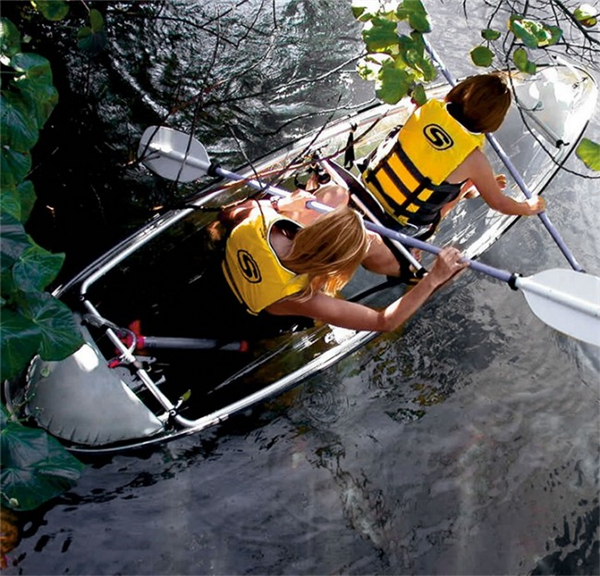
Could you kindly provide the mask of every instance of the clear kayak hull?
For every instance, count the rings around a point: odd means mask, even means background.
[[[5,394],[9,408],[49,431],[74,452],[107,453],[155,444],[199,432],[295,386],[367,344],[377,333],[342,329],[327,325],[308,325],[301,319],[252,319],[241,313],[220,272],[221,248],[210,233],[220,209],[253,193],[246,184],[219,181],[204,188],[186,202],[186,207],[160,215],[57,290],[55,294],[70,306],[81,323],[86,345],[73,356],[59,363],[34,359],[25,377],[5,384]],[[587,71],[567,64],[544,68],[535,77],[514,77],[517,104],[496,136],[533,194],[540,194],[575,147],[596,107],[597,86]],[[378,106],[337,122],[240,170],[241,175],[292,190],[297,171],[314,150],[335,162],[359,204],[364,191],[356,168],[344,170],[344,155],[350,130],[354,129],[355,153],[358,158],[373,150],[393,127],[403,123],[414,108],[407,99],[394,106]],[[440,225],[433,242],[437,245],[455,244],[472,260],[482,255],[517,219],[491,211],[479,198],[461,203]],[[387,305],[403,293],[402,284],[376,289],[385,279],[361,270],[344,290],[344,296],[377,307]],[[140,328],[157,342],[164,339],[203,341],[206,347],[136,347]],[[448,86],[432,87],[428,97],[442,97]],[[522,191],[509,181],[508,193],[522,200]],[[498,160],[494,166],[497,172],[506,172]]]

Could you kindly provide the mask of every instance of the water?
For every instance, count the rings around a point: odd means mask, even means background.
[[[468,272],[399,333],[385,336],[295,390],[213,430],[143,453],[92,461],[75,489],[30,517],[20,545],[10,556],[10,574],[599,574],[598,458],[600,373],[599,350],[558,335],[532,315],[522,295],[487,277]],[[71,77],[72,84],[81,90],[99,116],[76,116],[71,124],[87,137],[76,140],[87,163],[69,164],[80,184],[76,189],[60,162],[52,164],[68,201],[62,201],[54,185],[36,184],[55,211],[38,206],[37,225],[53,217],[51,230],[39,225],[39,236],[67,249],[71,269],[88,260],[149,215],[154,204],[168,200],[168,185],[138,170],[119,168],[117,152],[135,144],[134,135],[165,111],[172,92],[161,88],[168,65],[142,68],[140,63],[178,58],[200,76],[209,62],[215,77],[226,78],[256,56],[228,46],[228,59],[211,62],[211,47],[182,34],[178,24],[165,20],[159,35],[148,23],[142,44],[134,40],[137,23],[121,23],[112,59]],[[357,31],[343,1],[330,2],[277,2],[277,41],[270,57],[272,76],[253,75],[253,81],[267,87],[251,102],[226,105],[221,115],[204,116],[199,128],[211,151],[226,167],[240,160],[239,139],[250,157],[295,136],[304,122],[318,124],[328,113],[287,125],[289,117],[336,108],[339,94],[346,108],[371,98],[370,87],[354,81],[352,72],[337,73],[313,85],[305,81],[283,90],[284,79],[316,78],[357,52]],[[588,272],[600,275],[598,212],[600,200],[598,183],[561,173],[546,192],[549,215]],[[485,263],[527,274],[566,263],[537,219],[520,220],[484,257]],[[463,58],[478,38],[450,3],[436,4],[432,41],[457,76],[470,71]],[[274,31],[270,6],[240,3],[249,20],[259,12],[262,30]],[[205,10],[228,7],[229,3],[188,3],[181,15],[192,20]],[[597,112],[587,135],[600,141],[600,117]],[[78,148],[63,137],[58,155]],[[110,88],[99,98],[97,88],[104,78]],[[174,116],[185,127],[190,115]],[[263,128],[256,137],[251,127],[258,124]]]

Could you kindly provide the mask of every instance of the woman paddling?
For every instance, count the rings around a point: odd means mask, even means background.
[[[343,205],[328,213],[316,216],[304,227],[285,214],[304,213],[307,201],[317,199],[310,193],[299,191],[279,201],[250,201],[231,210],[226,216],[234,227],[227,241],[223,269],[227,282],[234,293],[251,314],[265,313],[280,316],[303,316],[348,329],[379,331],[393,331],[413,315],[434,291],[465,266],[457,249],[448,247],[442,250],[429,273],[410,291],[382,310],[376,310],[363,305],[335,298],[336,294],[349,280],[361,264],[373,272],[399,274],[398,264],[387,248],[365,229],[362,218],[353,210]]]
[[[496,131],[503,122],[511,102],[511,91],[500,74],[493,73],[469,77],[451,89],[444,101],[432,100],[416,109],[405,125],[380,145],[362,173],[364,183],[388,215],[401,225],[403,233],[424,239],[432,235],[440,221],[462,198],[480,195],[490,208],[507,215],[530,216],[545,210],[544,200],[538,196],[519,202],[505,195],[506,179],[504,175],[496,175],[482,149],[486,134]]]

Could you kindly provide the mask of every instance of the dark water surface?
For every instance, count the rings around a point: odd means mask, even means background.
[[[561,336],[535,318],[521,295],[484,276],[469,271],[422,310],[401,332],[386,336],[277,400],[205,433],[143,453],[93,461],[76,488],[35,515],[5,574],[599,574],[599,512],[600,360],[598,349]],[[190,22],[206,22],[206,14],[222,12],[234,2],[186,2],[163,13],[187,19],[185,24],[171,20],[142,24],[133,18],[115,23],[109,55],[91,63],[73,59],[67,78],[76,92],[67,91],[47,136],[56,149],[39,169],[36,187],[42,197],[34,221],[40,241],[68,252],[70,269],[77,269],[149,216],[154,205],[169,201],[170,186],[143,171],[123,167],[142,130],[172,109],[176,81],[182,80],[180,103],[191,99],[208,76],[211,80],[198,108],[196,132],[225,167],[243,161],[238,142],[251,158],[298,135],[306,123],[318,126],[339,105],[349,108],[372,98],[372,88],[358,81],[351,65],[330,75],[325,74],[359,53],[358,31],[345,0],[254,2],[240,4],[231,14],[232,24],[220,33],[240,43],[214,45],[215,35],[193,34]],[[600,185],[562,172],[547,189],[548,213],[581,263],[594,275],[600,275]],[[521,220],[482,258],[487,264],[528,274],[566,263],[537,219]],[[429,3],[436,27],[431,40],[458,76],[472,71],[464,59],[484,22],[475,15],[467,24],[457,12],[459,2]],[[194,112],[188,107],[171,114],[172,125],[190,128]],[[600,117],[597,113],[587,135],[600,141]],[[252,92],[257,97],[225,102],[228,97]],[[257,17],[262,35],[247,30]],[[320,113],[289,124],[289,118]]]

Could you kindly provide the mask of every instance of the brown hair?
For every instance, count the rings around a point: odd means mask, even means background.
[[[321,216],[305,228],[300,229],[295,235],[290,253],[281,260],[284,265],[298,274],[307,274],[309,281],[308,287],[294,298],[307,299],[317,292],[322,291],[332,296],[348,282],[366,255],[369,243],[367,233],[360,215],[350,208],[343,206]]]
[[[501,73],[491,73],[469,77],[452,88],[446,97],[446,102],[450,103],[449,112],[470,131],[478,133],[486,133],[496,131],[502,123],[510,106],[511,100],[511,93]]]

